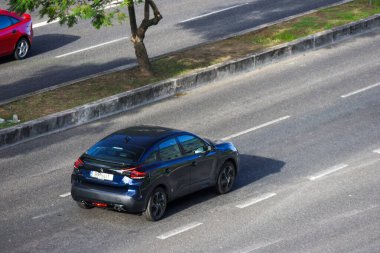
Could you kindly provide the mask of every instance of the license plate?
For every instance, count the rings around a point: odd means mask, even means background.
[[[101,180],[105,180],[112,181],[113,179],[113,174],[102,173],[95,171],[91,171],[90,174],[91,177],[96,178]]]

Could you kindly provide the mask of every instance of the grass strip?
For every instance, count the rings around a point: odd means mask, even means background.
[[[192,71],[228,60],[237,59],[273,46],[292,41],[306,36],[365,18],[380,13],[380,0],[372,0],[372,5],[369,4],[369,0],[356,0],[345,4],[328,8],[288,21],[242,35],[211,43],[167,55],[152,62],[154,73],[154,77],[143,77],[136,68],[107,74],[53,90],[22,99],[0,106],[0,118],[11,119],[13,114],[17,114],[22,123],[54,113],[69,109],[142,86],[188,73]],[[0,128],[5,128],[11,125],[1,123]]]

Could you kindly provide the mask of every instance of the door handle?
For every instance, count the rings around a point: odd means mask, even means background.
[[[13,30],[12,32],[13,34],[17,33],[17,30]]]
[[[197,166],[198,162],[197,161],[193,161],[192,164],[192,166]]]

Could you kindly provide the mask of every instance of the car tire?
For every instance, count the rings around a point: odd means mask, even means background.
[[[218,175],[216,186],[216,190],[219,194],[223,194],[227,193],[231,191],[236,179],[236,169],[234,164],[230,162],[225,162],[221,167],[221,168]]]
[[[14,57],[16,60],[20,60],[25,59],[29,51],[30,47],[29,41],[25,38],[22,38],[17,42],[14,53]]]
[[[144,213],[145,218],[150,221],[156,221],[160,220],[163,216],[165,212],[167,204],[167,195],[164,189],[160,187],[158,187],[150,195],[146,209]]]
[[[84,201],[78,201],[76,202],[79,207],[83,209],[89,209],[94,208],[94,206]]]

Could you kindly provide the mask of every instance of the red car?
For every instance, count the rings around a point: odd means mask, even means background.
[[[11,55],[13,54],[14,58],[18,60],[24,59],[27,55],[31,46],[32,42],[33,33],[31,16],[28,14],[24,14],[20,16],[14,13],[4,10],[0,9],[0,56]]]

